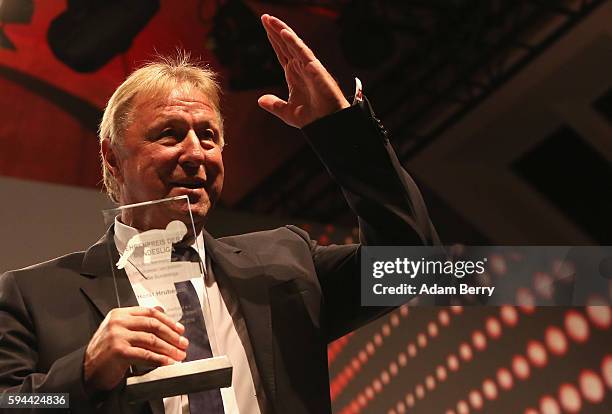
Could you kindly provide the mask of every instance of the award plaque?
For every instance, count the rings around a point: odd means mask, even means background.
[[[110,228],[114,243],[108,243],[110,263],[113,275],[118,308],[127,305],[119,301],[122,296],[117,289],[119,278],[127,278],[140,307],[160,307],[173,321],[182,323],[191,332],[207,338],[206,325],[212,326],[212,318],[203,297],[204,284],[203,279],[206,267],[199,253],[203,251],[195,229],[187,195],[172,198],[122,206],[117,208],[103,211],[106,228]],[[126,398],[131,401],[148,400],[231,386],[232,366],[226,356],[192,358],[197,353],[190,353],[191,338],[186,361],[169,366],[153,367],[134,366],[126,382]]]

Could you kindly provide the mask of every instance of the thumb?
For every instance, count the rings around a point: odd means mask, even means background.
[[[287,102],[274,95],[268,94],[262,96],[258,99],[258,103],[261,108],[265,110],[286,122]]]

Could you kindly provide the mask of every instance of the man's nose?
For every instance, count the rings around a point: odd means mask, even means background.
[[[179,163],[184,166],[191,168],[198,168],[204,164],[206,158],[205,156],[205,152],[201,145],[200,140],[194,130],[190,130],[182,141],[182,151],[179,159]]]

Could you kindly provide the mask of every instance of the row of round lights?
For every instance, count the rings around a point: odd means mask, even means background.
[[[350,402],[339,412],[342,414],[348,414],[359,413],[363,409],[391,382],[392,378],[398,375],[400,369],[405,367],[410,359],[416,358],[418,351],[426,348],[431,342],[431,340],[437,337],[441,328],[445,328],[449,326],[451,321],[451,314],[460,315],[463,311],[463,306],[452,306],[438,311],[436,319],[430,321],[427,325],[426,330],[417,334],[414,341],[409,342],[406,347],[405,351],[399,352],[396,358],[390,362],[388,368],[382,370],[379,376],[374,379],[371,384],[367,386]],[[423,398],[427,390],[432,391],[435,387],[435,380],[432,375],[425,379],[425,384],[420,384],[416,387],[415,392],[416,398]]]
[[[586,308],[586,315],[573,309],[566,312],[563,323],[563,329],[552,325],[547,327],[544,334],[544,344],[536,340],[531,340],[527,343],[525,355],[515,355],[512,359],[510,369],[503,367],[499,368],[495,375],[495,381],[489,377],[483,381],[481,389],[475,389],[469,392],[467,398],[457,402],[454,408],[449,408],[445,414],[468,414],[471,409],[478,411],[483,407],[485,400],[493,401],[497,398],[500,392],[509,391],[513,388],[516,380],[524,381],[530,378],[533,368],[539,369],[545,367],[549,361],[549,353],[560,358],[567,352],[569,340],[582,345],[588,341],[590,334],[589,323],[596,328],[602,330],[608,330],[612,319],[611,308],[607,306],[592,306]],[[580,388],[585,400],[595,403],[602,401],[604,392],[603,382],[612,387],[612,357],[605,356],[601,368],[603,381],[593,371],[584,370],[579,379]],[[570,410],[580,404],[580,395],[574,392],[576,388],[569,384],[561,384],[558,403],[551,395],[544,395],[540,400],[540,408],[541,414],[555,414],[561,411],[555,411],[560,405],[567,413],[579,412]],[[539,413],[532,408],[528,408],[524,414],[534,414]]]
[[[335,377],[330,381],[330,395],[332,402],[340,395],[356,375],[376,352],[376,349],[382,346],[385,338],[390,336],[393,329],[397,328],[400,324],[400,320],[409,316],[409,309],[408,305],[403,305],[396,311],[391,314],[387,323],[384,323],[381,328],[366,344],[364,348],[357,352],[355,357],[353,357],[349,363],[345,365]]]

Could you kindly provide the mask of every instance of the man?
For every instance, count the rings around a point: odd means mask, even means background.
[[[202,239],[208,268],[206,279],[194,284],[201,295],[204,290],[217,322],[210,328],[212,353],[228,354],[234,366],[232,387],[223,393],[221,411],[205,408],[201,412],[280,413],[330,413],[329,384],[326,355],[327,343],[374,318],[384,310],[361,307],[359,283],[360,245],[320,247],[304,231],[291,227],[215,240],[204,229],[206,218],[222,190],[224,171],[222,159],[223,123],[219,109],[218,88],[210,73],[181,60],[150,65],[133,73],[109,100],[100,129],[105,183],[111,197],[122,205],[187,194],[198,237]],[[106,248],[127,240],[132,233],[155,227],[155,218],[127,214],[92,248],[0,277],[0,389],[12,392],[68,392],[73,412],[196,412],[192,395],[138,404],[125,404],[121,392],[129,366],[136,363],[171,364],[185,359],[191,345],[185,337],[185,327],[172,321],[162,310],[139,306],[125,273],[117,285],[123,308],[116,309],[115,291]],[[342,190],[359,219],[362,244],[432,244],[438,240],[417,187],[399,164],[384,130],[365,102],[350,105],[329,73],[297,35],[281,21],[265,14],[261,20],[286,75],[290,95],[286,101],[268,94],[259,99],[259,105],[288,124],[303,130],[308,140]],[[179,208],[165,210],[164,215],[183,220],[190,213]]]

